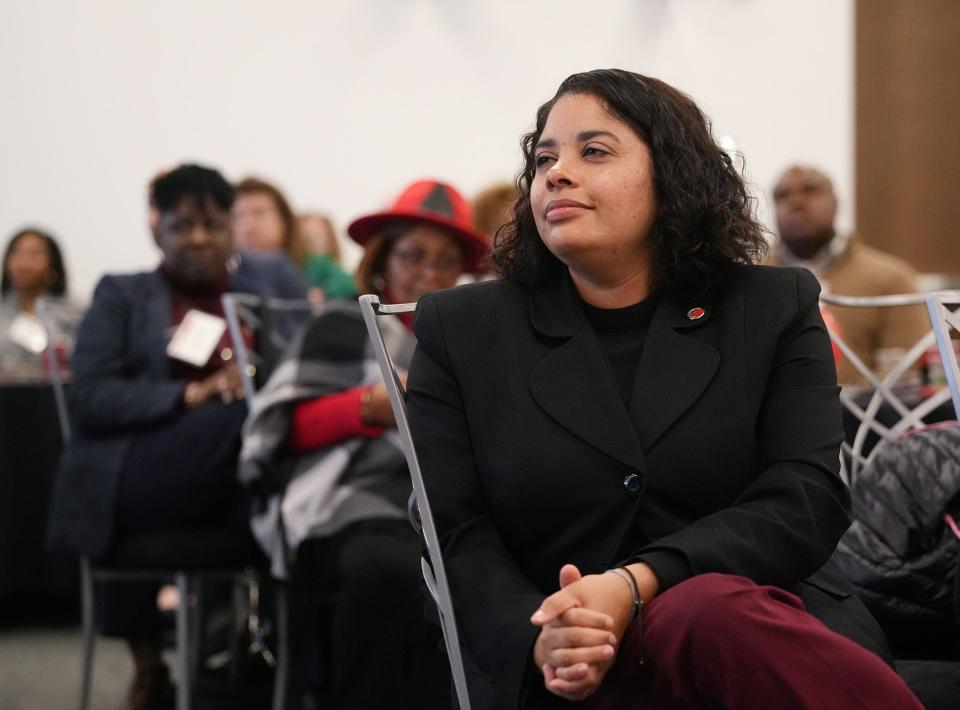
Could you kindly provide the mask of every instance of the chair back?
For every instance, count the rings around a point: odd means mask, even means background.
[[[58,420],[64,446],[70,443],[71,436],[71,427],[66,399],[63,374],[59,358],[54,345],[53,329],[46,309],[47,305],[45,299],[38,298],[35,307],[37,317],[44,331],[46,338],[46,344],[43,354],[49,380],[53,390]]]
[[[906,433],[934,422],[957,417],[960,407],[960,393],[950,379],[957,380],[955,352],[951,344],[950,327],[957,330],[957,314],[950,308],[960,304],[957,293],[940,292],[929,294],[909,294],[868,297],[852,297],[821,293],[820,302],[836,309],[901,309],[905,306],[924,306],[933,327],[910,347],[897,354],[895,361],[886,361],[870,366],[858,355],[835,328],[829,329],[832,342],[864,380],[864,386],[847,385],[842,388],[840,399],[845,415],[846,434],[841,457],[841,474],[849,485],[853,485],[859,473],[871,460],[878,442],[894,440]],[[942,361],[948,382],[941,383],[935,374],[931,379],[931,358]],[[921,382],[921,372],[926,381]]]
[[[954,340],[960,339],[960,291],[943,291],[931,294],[926,297],[928,312],[932,323],[940,357],[941,364],[951,396],[957,417],[960,418],[960,368],[958,364],[957,348],[953,344]]]
[[[458,699],[461,710],[469,710],[470,706],[455,614],[439,541],[429,501],[408,423],[404,388],[390,353],[387,349],[378,319],[380,316],[414,312],[416,307],[415,303],[397,304],[382,304],[376,295],[365,295],[360,297],[361,310],[386,387],[410,473],[429,561],[423,559],[421,565],[425,582],[438,608],[445,644]]]
[[[245,398],[249,406],[257,389],[268,379],[288,348],[293,335],[309,320],[323,310],[324,304],[316,304],[304,299],[265,298],[250,294],[226,293],[221,298],[231,340],[243,382]],[[250,348],[245,337],[247,333],[252,334],[255,346]]]

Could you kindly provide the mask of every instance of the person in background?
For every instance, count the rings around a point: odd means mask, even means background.
[[[277,566],[286,567],[288,556],[294,558],[295,628],[300,634],[294,655],[301,663],[296,683],[303,692],[315,687],[325,657],[330,668],[330,697],[324,706],[355,710],[442,708],[449,702],[449,675],[444,658],[437,652],[438,634],[423,618],[424,601],[420,591],[420,543],[407,518],[406,503],[412,490],[405,460],[393,431],[396,424],[357,303],[342,301],[332,303],[310,323],[255,400],[242,453],[242,476],[256,485],[270,488],[272,480],[289,481],[283,494],[274,498],[255,519],[254,530]],[[469,204],[451,185],[427,179],[407,186],[390,209],[357,219],[349,226],[349,235],[366,249],[356,275],[360,290],[392,303],[414,302],[426,292],[453,287],[462,273],[476,273],[490,242],[471,225]],[[385,335],[396,363],[404,368],[415,345],[407,317],[384,321]],[[317,604],[329,599],[330,614],[322,614]],[[282,505],[282,531],[277,519]]]
[[[249,539],[246,506],[236,474],[241,428],[247,414],[240,377],[224,322],[220,296],[228,291],[284,298],[305,298],[299,275],[286,259],[273,255],[235,253],[231,243],[230,214],[235,191],[217,170],[197,165],[182,165],[153,180],[151,197],[156,216],[153,238],[162,256],[158,267],[148,272],[103,276],[77,333],[70,400],[73,436],[61,459],[53,495],[49,536],[52,545],[67,547],[96,561],[109,559],[132,537],[179,530],[185,558],[192,553],[191,530],[224,530],[231,539]],[[147,582],[140,585],[105,585],[98,595],[101,632],[126,639],[133,657],[135,675],[125,710],[149,710],[172,695],[168,672],[160,656],[161,621],[156,608],[157,585]],[[204,344],[185,336],[203,334]]]
[[[503,181],[491,185],[480,191],[473,199],[474,223],[477,229],[488,235],[491,241],[502,226],[510,223],[513,218],[513,207],[519,195],[516,185],[508,181]]]
[[[779,239],[765,262],[770,265],[805,267],[815,275],[825,292],[846,296],[866,297],[916,293],[916,273],[905,261],[868,246],[859,235],[838,233],[835,226],[838,203],[831,180],[815,167],[796,165],[786,170],[775,184],[773,195]],[[895,360],[931,328],[923,306],[910,306],[890,308],[850,308],[826,306],[836,322],[842,338],[869,368],[877,369],[881,359]],[[848,359],[842,356],[838,360],[838,382],[842,384],[861,383],[862,379]]]
[[[818,309],[818,284],[807,271],[753,265],[766,246],[742,177],[713,137],[708,121],[691,98],[657,79],[612,68],[571,75],[537,112],[535,127],[522,141],[524,162],[513,224],[499,232],[492,256],[503,278],[423,295],[413,325],[418,344],[409,369],[406,406],[450,581],[474,709],[582,707],[591,710],[631,708],[921,708],[892,667],[884,635],[829,559],[849,521],[849,493],[839,475],[840,407],[829,339]]]
[[[307,212],[297,215],[297,225],[301,235],[309,246],[312,253],[326,256],[337,264],[341,264],[341,250],[333,222],[327,215],[319,212]]]
[[[300,234],[295,216],[286,198],[276,186],[263,180],[251,177],[240,181],[236,186],[237,198],[232,211],[232,225],[235,244],[240,249],[265,253],[285,253],[304,274],[309,288],[309,296],[313,302],[321,302],[328,299],[350,298],[355,295],[353,280],[329,255],[311,253],[309,246]]]
[[[492,241],[500,228],[513,220],[513,207],[519,195],[516,185],[508,181],[503,181],[491,185],[480,191],[473,199],[474,223],[478,230],[486,234]],[[487,266],[483,278],[494,278]]]
[[[43,299],[45,306],[45,319],[51,330],[52,344],[62,365],[66,365],[82,310],[67,299],[67,277],[60,248],[52,236],[37,228],[27,228],[16,233],[9,241],[3,255],[2,280],[0,284],[0,379],[40,378],[43,372],[42,353],[48,344],[48,338],[37,316],[38,299]]]

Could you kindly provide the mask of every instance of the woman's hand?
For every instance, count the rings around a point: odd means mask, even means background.
[[[395,425],[395,420],[385,384],[381,382],[370,388],[368,398],[362,402],[361,417],[365,425],[371,426],[390,427]],[[398,374],[404,388],[405,388],[407,375],[404,371]]]
[[[183,398],[184,405],[188,409],[193,409],[202,405],[214,397],[219,397],[223,403],[228,404],[244,396],[244,386],[239,370],[236,364],[231,363],[201,381],[188,384],[184,391]]]
[[[324,303],[327,299],[325,291],[318,287],[312,287],[307,289],[307,298],[310,303],[314,305],[318,305]]]
[[[543,673],[546,690],[570,701],[580,701],[594,693],[613,663],[620,640],[632,616],[632,591],[624,579],[612,574],[589,575],[584,578],[574,565],[565,565],[560,572],[560,590],[546,599],[530,620],[542,629],[534,647],[534,660]]]

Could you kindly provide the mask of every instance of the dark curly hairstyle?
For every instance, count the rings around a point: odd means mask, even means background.
[[[17,243],[23,238],[29,235],[37,236],[44,244],[47,250],[51,268],[50,279],[46,289],[47,293],[54,296],[64,296],[67,290],[67,278],[62,253],[55,239],[49,234],[39,229],[30,227],[20,230],[9,241],[3,255],[2,280],[0,280],[0,294],[5,295],[12,289],[12,283],[9,276],[8,269],[9,259]]]
[[[194,164],[183,164],[156,177],[151,183],[149,189],[150,206],[163,213],[176,208],[184,198],[190,199],[200,206],[205,205],[209,199],[221,210],[230,211],[235,198],[234,189],[221,173],[214,169]]]
[[[652,156],[657,213],[650,238],[653,249],[653,280],[658,287],[677,293],[697,292],[718,280],[726,269],[734,263],[751,263],[762,256],[766,248],[763,227],[753,218],[754,203],[729,156],[714,142],[708,120],[690,97],[659,80],[616,68],[574,74],[563,81],[553,98],[538,109],[535,129],[521,138],[524,164],[516,179],[520,195],[514,207],[514,220],[497,231],[491,258],[504,279],[533,284],[555,272],[563,265],[544,245],[538,233],[530,204],[530,190],[536,173],[535,150],[553,105],[565,94],[590,94],[599,98],[610,113],[629,125],[648,147]]]

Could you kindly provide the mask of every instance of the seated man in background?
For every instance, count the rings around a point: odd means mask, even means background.
[[[158,177],[151,187],[154,239],[163,256],[157,270],[102,277],[77,335],[70,397],[74,436],[61,461],[51,512],[51,541],[97,560],[108,558],[128,536],[160,531],[212,529],[234,531],[239,541],[247,536],[247,515],[236,473],[241,427],[246,416],[241,381],[224,323],[220,296],[227,291],[303,299],[304,287],[288,261],[280,256],[235,253],[231,245],[230,214],[235,191],[218,171],[195,165],[182,165]],[[128,640],[135,666],[135,679],[125,707],[129,710],[150,708],[171,691],[168,673],[160,657],[160,620],[156,606],[157,584],[105,585],[98,595],[101,631]]]
[[[918,290],[914,271],[905,261],[867,246],[858,235],[838,234],[835,228],[837,202],[832,183],[826,175],[816,168],[796,165],[789,168],[778,181],[773,192],[779,238],[766,263],[771,265],[800,266],[807,268],[816,276],[825,292],[845,296],[865,297],[914,293]],[[909,348],[929,330],[929,322],[922,306],[888,308],[828,308],[841,336],[866,365],[875,371],[882,359],[891,354],[890,360],[895,361],[901,351]],[[862,379],[847,358],[840,356],[837,363],[839,384],[860,383]]]

